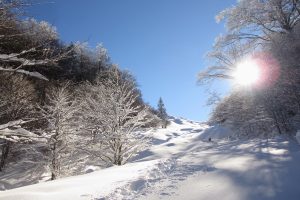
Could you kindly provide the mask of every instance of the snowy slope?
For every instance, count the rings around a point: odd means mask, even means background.
[[[103,196],[107,195],[113,190],[127,183],[127,180],[133,179],[137,179],[141,175],[154,167],[159,162],[155,161],[148,161],[148,162],[129,164],[123,167],[113,167],[102,170],[84,175],[56,180],[51,182],[47,182],[15,189],[2,192],[0,192],[0,199],[24,200],[43,199],[92,199],[99,198]]]
[[[171,125],[166,129],[151,130],[145,133],[153,136],[153,146],[136,157],[132,163],[119,167],[113,167],[83,175],[24,187],[0,192],[0,199],[33,199],[96,199],[100,200],[111,199],[179,199],[206,199],[238,200],[263,199],[281,199],[298,200],[300,196],[299,182],[300,178],[299,168],[300,164],[300,146],[292,139],[277,138],[266,140],[226,140],[231,135],[231,131],[223,127],[210,127],[204,124],[183,119],[172,119]],[[212,142],[208,142],[208,138],[212,138]]]

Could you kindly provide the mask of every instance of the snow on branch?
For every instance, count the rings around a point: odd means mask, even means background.
[[[33,120],[28,121],[22,120],[14,120],[16,121],[11,121],[5,124],[0,125],[0,130],[5,129],[11,127],[19,126],[27,123],[32,121]]]
[[[21,127],[14,129],[8,129],[8,128],[0,130],[0,138],[8,141],[15,142],[25,142],[39,140],[43,138],[39,136],[34,133],[31,132],[23,128],[19,128]]]
[[[7,68],[0,67],[0,71],[11,72],[23,74],[33,77],[43,80],[47,81],[50,80],[38,72],[34,71],[33,72],[21,69],[17,69]]]
[[[135,86],[131,80],[125,79],[117,68],[112,68],[107,73],[108,78],[103,81],[99,76],[95,84],[86,83],[81,90],[85,92],[81,96],[82,102],[82,120],[84,128],[86,130],[86,137],[82,140],[86,140],[86,145],[82,148],[106,162],[107,164],[119,165],[125,164],[129,159],[147,146],[150,139],[140,133],[141,128],[153,120],[150,115],[149,108],[140,105],[136,102],[140,95],[137,94]]]
[[[13,142],[23,142],[37,140],[39,140],[43,137],[38,136],[38,135],[27,130],[23,128],[21,128],[21,124],[22,125],[30,122],[34,120],[30,120],[26,121],[24,120],[14,120],[16,121],[11,121],[5,124],[0,125],[0,139],[2,139]]]

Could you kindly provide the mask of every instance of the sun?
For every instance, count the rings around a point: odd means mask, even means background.
[[[233,74],[234,79],[237,84],[245,86],[250,86],[254,84],[259,80],[260,76],[260,70],[259,66],[255,60],[251,59],[246,59],[238,64]]]

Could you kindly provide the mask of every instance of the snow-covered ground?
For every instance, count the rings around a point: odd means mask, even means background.
[[[145,133],[153,136],[153,146],[136,157],[134,161],[123,166],[104,169],[80,176],[76,176],[0,192],[0,199],[36,200],[34,199],[68,199],[72,200],[81,199],[95,199],[99,200],[114,199],[143,199],[147,200],[170,199],[220,200],[277,199],[300,200],[300,188],[299,184],[300,176],[300,147],[295,140],[284,138],[245,140],[227,140],[231,131],[223,127],[210,127],[204,124],[183,119],[172,119],[171,125],[166,129],[151,130]],[[211,136],[212,142],[207,141]]]

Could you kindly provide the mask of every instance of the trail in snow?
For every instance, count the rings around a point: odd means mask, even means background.
[[[144,189],[144,195],[137,196],[136,199],[195,199],[222,199],[226,200],[257,199],[299,199],[300,194],[298,181],[300,180],[299,167],[300,159],[299,148],[296,143],[276,140],[269,141],[254,141],[245,143],[235,142],[225,142],[217,145],[213,148],[201,151],[197,150],[181,157],[175,170],[161,182]],[[187,176],[181,176],[181,180],[176,179],[176,174],[187,174]],[[187,171],[191,173],[184,173]]]
[[[120,200],[139,199],[144,200],[175,199],[199,200],[204,199],[221,200],[280,199],[299,200],[300,194],[299,182],[300,178],[299,168],[300,164],[300,147],[294,140],[281,138],[248,140],[226,140],[230,135],[230,131],[223,127],[210,127],[204,124],[181,119],[172,119],[171,125],[166,129],[151,130],[145,133],[153,136],[153,146],[136,157],[132,163],[119,167],[114,167],[98,171],[85,175],[67,178],[54,181],[6,191],[0,193],[0,199],[69,199]],[[212,137],[212,142],[208,142],[208,137]]]
[[[209,199],[239,200],[244,199],[293,199],[298,200],[300,196],[298,182],[300,179],[300,175],[298,167],[300,163],[300,146],[294,141],[281,138],[269,139],[262,139],[238,141],[222,140],[214,140],[221,137],[222,131],[218,130],[214,127],[209,129],[201,124],[193,123],[183,120],[183,123],[174,123],[167,129],[154,133],[154,138],[160,141],[157,145],[151,148],[139,161],[149,160],[161,158],[168,158],[169,167],[161,167],[155,170],[160,172],[154,175],[148,174],[145,179],[145,176],[113,191],[106,199],[143,199],[147,200],[166,199],[196,199],[194,200]],[[225,137],[231,136],[225,128],[222,128]],[[209,137],[213,137],[213,142],[206,142]]]

